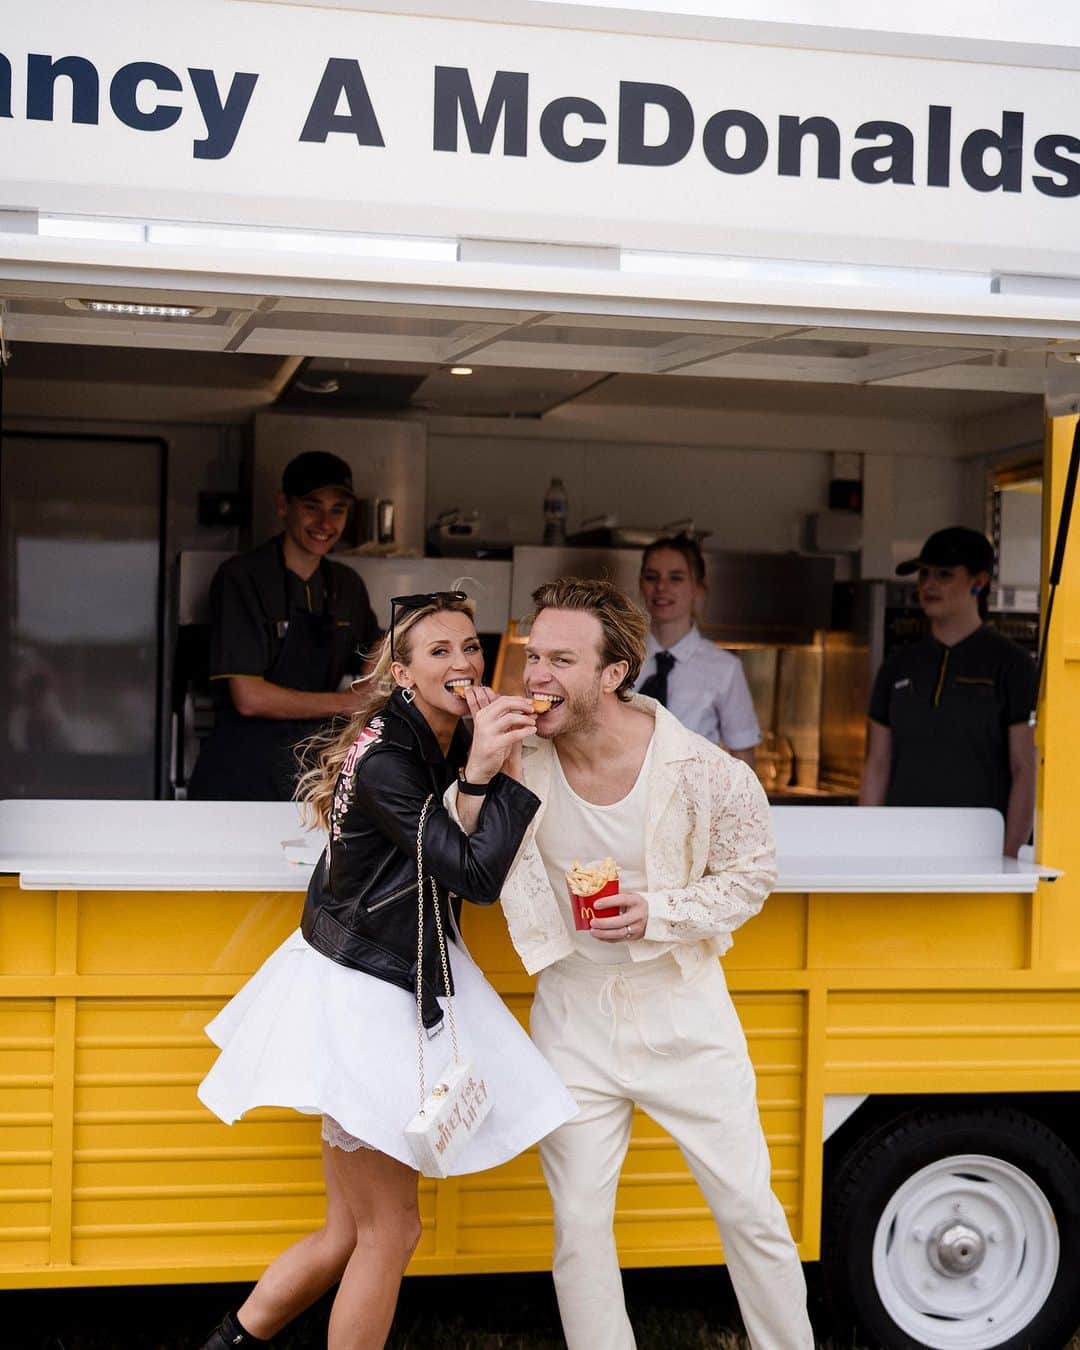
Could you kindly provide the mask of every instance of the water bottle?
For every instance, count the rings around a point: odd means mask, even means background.
[[[566,541],[566,525],[568,501],[567,495],[562,479],[554,476],[546,491],[543,506],[544,519],[543,544],[553,546],[564,545]]]

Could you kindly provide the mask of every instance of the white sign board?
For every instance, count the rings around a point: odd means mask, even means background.
[[[0,206],[156,220],[195,220],[449,237],[470,236],[683,251],[1080,275],[1080,109],[1075,72],[944,61],[211,0],[148,4],[137,0],[39,0],[7,14],[0,38]]]

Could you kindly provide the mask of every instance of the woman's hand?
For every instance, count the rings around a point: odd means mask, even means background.
[[[624,892],[619,895],[619,912],[610,916],[594,917],[591,921],[590,930],[593,937],[602,942],[623,942],[643,939],[648,918],[648,906],[644,896],[634,892]]]
[[[465,699],[473,719],[473,739],[464,775],[469,783],[485,783],[508,766],[520,773],[520,745],[536,729],[536,716],[530,700],[519,696],[497,695],[487,686],[472,686],[465,689]]]

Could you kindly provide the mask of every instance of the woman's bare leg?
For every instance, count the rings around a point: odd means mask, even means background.
[[[270,1339],[340,1280],[355,1246],[357,1229],[350,1207],[331,1161],[331,1148],[322,1142],[322,1164],[327,1194],[326,1218],[321,1229],[295,1243],[271,1263],[237,1313],[241,1326],[252,1335],[261,1339]]]
[[[331,1149],[331,1163],[353,1220],[355,1246],[342,1277],[331,1314],[327,1350],[383,1350],[395,1310],[401,1279],[421,1235],[417,1198],[417,1172],[383,1153],[362,1149],[352,1153]]]

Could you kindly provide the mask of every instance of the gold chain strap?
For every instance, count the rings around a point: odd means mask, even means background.
[[[421,1109],[426,1098],[424,1060],[424,1033],[422,1008],[423,935],[424,913],[423,833],[429,808],[435,797],[430,794],[424,802],[418,823],[417,840],[418,908],[418,933],[416,999],[417,1013],[419,1098]],[[453,1005],[454,1000],[450,993],[449,966],[443,925],[435,879],[429,878],[430,891],[433,904],[442,970],[447,998],[446,1012],[449,1024],[454,1063],[461,1063]]]

